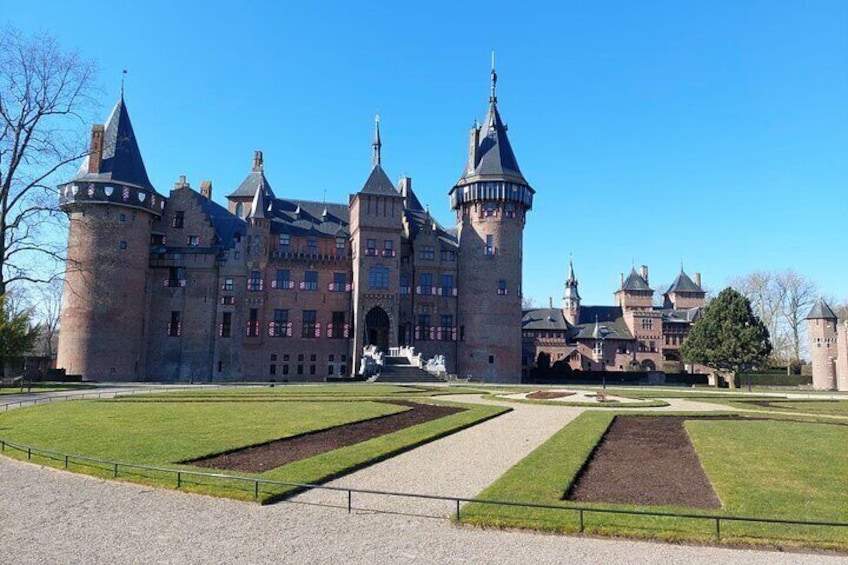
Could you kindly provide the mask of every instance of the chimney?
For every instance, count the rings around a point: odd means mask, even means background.
[[[624,280],[623,273],[620,273],[619,288],[619,289],[623,289]]]
[[[701,283],[701,274],[700,272],[696,272],[695,274],[694,272],[695,284],[700,288],[702,288]]]
[[[647,282],[649,281],[648,268],[646,265],[642,265],[641,268],[641,275],[643,279]]]
[[[553,309],[553,298],[551,297],[549,297],[549,308],[552,309]]]
[[[468,159],[467,172],[471,173],[476,169],[478,162],[478,149],[479,145],[480,129],[475,120],[475,123],[470,132],[469,149],[469,155]]]
[[[258,150],[254,154],[252,169],[252,172],[259,172],[263,171],[264,167],[263,159],[263,155],[262,151]]]
[[[208,180],[205,180],[200,182],[200,192],[202,196],[210,200],[212,196],[212,182]]]
[[[184,175],[180,175],[177,182],[175,183],[174,188],[176,190],[190,187],[190,185],[186,180],[186,176]]]
[[[403,176],[400,180],[400,194],[405,198],[407,198],[411,189],[412,181],[411,177]]]
[[[104,125],[92,125],[90,152],[88,162],[88,172],[95,174],[99,173],[103,152],[103,147]]]

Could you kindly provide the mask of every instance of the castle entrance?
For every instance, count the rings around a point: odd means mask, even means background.
[[[382,352],[387,353],[389,348],[389,343],[390,321],[387,313],[382,308],[377,306],[372,308],[366,315],[365,321],[366,325],[365,340],[366,338],[366,345],[374,345]]]

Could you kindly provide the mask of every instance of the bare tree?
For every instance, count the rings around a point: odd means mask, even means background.
[[[37,324],[40,331],[40,338],[43,342],[43,351],[38,351],[50,360],[55,353],[53,345],[54,340],[58,336],[62,298],[63,280],[57,279],[47,284],[39,285],[33,301],[32,318]]]
[[[776,273],[774,278],[775,284],[783,298],[782,305],[782,315],[788,330],[794,360],[800,360],[802,348],[802,335],[806,327],[805,318],[817,297],[817,286],[811,281],[790,268],[784,271]]]
[[[11,27],[2,27],[0,31],[0,296],[5,294],[10,284],[18,282],[42,283],[52,280],[63,261],[63,242],[51,241],[47,234],[51,225],[61,224],[65,217],[58,211],[56,194],[51,185],[55,174],[87,154],[85,124],[91,121],[82,113],[92,108],[95,88],[95,63],[82,58],[76,51],[63,51],[54,37],[43,32],[28,37]]]
[[[753,311],[766,327],[769,333],[772,345],[772,358],[777,361],[788,360],[789,355],[787,335],[781,321],[781,316],[784,310],[784,290],[776,283],[776,275],[769,271],[758,271],[732,279],[730,285],[749,300]]]

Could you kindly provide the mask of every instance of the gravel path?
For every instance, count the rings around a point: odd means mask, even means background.
[[[472,498],[501,476],[510,468],[583,411],[579,408],[499,402],[482,399],[477,395],[451,395],[439,398],[460,402],[511,406],[513,411],[431,443],[343,477],[328,484],[341,487]],[[455,511],[455,506],[447,501],[432,501],[403,497],[390,497],[355,493],[353,503],[356,508],[444,517]],[[346,493],[330,491],[314,490],[295,497],[298,502],[340,505],[347,503]]]
[[[446,520],[373,513],[347,513],[337,509],[297,504],[258,505],[102,480],[0,458],[0,561],[20,565],[51,563],[95,565],[99,564],[316,563],[350,564],[399,563],[584,563],[713,565],[719,563],[771,565],[848,563],[848,558],[830,555],[798,554],[659,544],[456,527]]]

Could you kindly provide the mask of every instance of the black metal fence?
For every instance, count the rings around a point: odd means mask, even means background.
[[[32,393],[45,395],[31,399],[19,400],[0,404],[0,410],[5,411],[15,408],[31,405],[44,404],[57,401],[68,400],[112,398],[126,395],[173,392],[177,392],[229,388],[229,385],[203,385],[202,389],[195,386],[187,385],[186,386],[158,388],[136,388],[124,390],[103,391],[95,392],[94,391],[65,394],[59,391],[38,393]]]
[[[14,450],[26,454],[27,460],[31,460],[34,455],[61,462],[66,470],[71,462],[81,466],[92,466],[111,472],[114,478],[118,478],[121,469],[145,470],[173,476],[174,486],[179,490],[192,479],[198,484],[204,484],[202,480],[229,481],[251,487],[254,500],[258,500],[261,486],[268,486],[288,488],[304,491],[316,489],[346,493],[348,514],[353,510],[353,495],[357,494],[443,501],[450,504],[455,520],[461,522],[461,504],[471,503],[507,507],[553,510],[577,514],[579,532],[584,532],[587,516],[591,514],[611,514],[652,517],[681,518],[708,521],[714,525],[715,538],[720,541],[723,523],[740,522],[820,527],[848,528],[848,522],[811,521],[742,516],[615,509],[571,505],[567,506],[524,502],[469,498],[376,490],[290,482],[218,473],[160,467],[70,454],[19,444],[0,438],[0,452]]]

